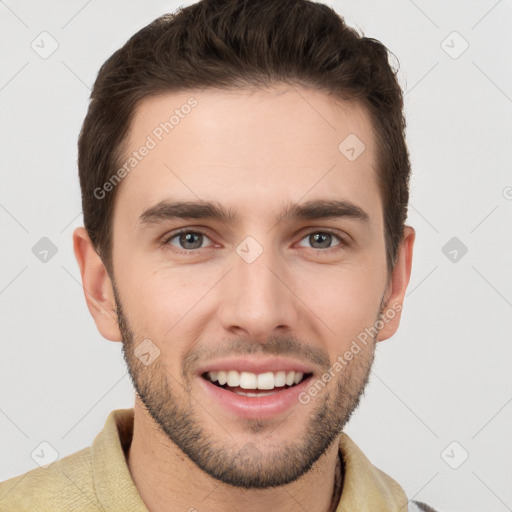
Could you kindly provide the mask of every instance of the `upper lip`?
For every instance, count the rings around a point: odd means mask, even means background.
[[[289,372],[293,371],[305,374],[313,372],[312,368],[308,365],[302,362],[296,360],[276,357],[258,358],[243,358],[227,358],[214,361],[204,365],[198,371],[199,376],[207,372],[218,371],[225,371],[234,370],[240,372],[249,372],[259,374],[269,372],[285,371]]]

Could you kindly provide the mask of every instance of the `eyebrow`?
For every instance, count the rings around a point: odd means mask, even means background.
[[[175,202],[164,200],[146,210],[140,215],[139,222],[141,226],[153,224],[175,219],[207,219],[216,220],[226,223],[236,223],[241,219],[233,209],[228,209],[219,202],[209,201],[199,201],[195,202],[183,201]],[[275,221],[310,220],[315,220],[331,218],[348,218],[366,222],[370,219],[368,214],[360,207],[348,201],[342,200],[312,200],[301,204],[297,203],[288,204]]]

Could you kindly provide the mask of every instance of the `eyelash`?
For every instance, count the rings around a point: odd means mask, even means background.
[[[175,238],[183,234],[199,234],[209,239],[211,238],[204,232],[200,230],[182,229],[164,238],[164,239],[161,243],[164,249],[169,250],[177,254],[182,255],[196,253],[201,249],[206,249],[209,247],[202,247],[195,249],[188,250],[186,249],[178,249],[170,244],[168,243]],[[338,239],[340,243],[334,246],[324,249],[308,248],[310,249],[318,254],[328,254],[341,248],[345,248],[349,246],[347,239],[331,229],[317,229],[306,233],[300,240],[301,241],[313,234],[328,234]]]

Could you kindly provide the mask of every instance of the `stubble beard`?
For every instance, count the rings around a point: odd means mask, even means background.
[[[333,380],[312,399],[313,408],[308,410],[300,403],[293,407],[296,411],[303,407],[308,417],[302,435],[288,441],[264,448],[265,439],[273,430],[265,420],[243,420],[242,427],[254,437],[241,446],[234,446],[231,436],[221,429],[218,435],[209,427],[218,425],[212,418],[208,425],[199,419],[195,409],[212,408],[210,404],[197,405],[197,401],[204,402],[199,396],[193,397],[184,389],[190,389],[190,381],[194,376],[182,375],[189,381],[186,386],[178,384],[180,376],[171,375],[164,362],[164,358],[160,356],[150,365],[146,366],[134,355],[135,341],[146,337],[137,335],[130,329],[117,292],[114,286],[119,327],[122,335],[124,356],[132,382],[140,400],[162,432],[203,471],[215,479],[232,486],[247,489],[262,489],[280,486],[293,482],[308,472],[318,460],[338,438],[342,430],[358,406],[368,382],[374,359],[375,341],[371,340]],[[277,428],[275,434],[287,424],[286,419]],[[211,409],[210,414],[215,417],[216,411]]]

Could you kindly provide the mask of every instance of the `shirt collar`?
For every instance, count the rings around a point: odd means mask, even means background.
[[[404,491],[398,483],[385,473],[373,465],[359,448],[346,433],[342,432],[339,445],[344,463],[343,487],[341,497],[336,512],[348,512],[356,510],[360,512],[372,512],[376,510],[380,512],[406,512],[408,500]]]
[[[138,492],[131,475],[125,456],[125,451],[130,445],[133,433],[134,409],[119,409],[110,412],[103,429],[95,438],[91,447],[92,453],[92,465],[95,489],[98,499],[104,510],[122,510],[128,512],[148,512]]]

